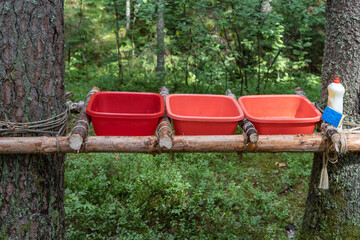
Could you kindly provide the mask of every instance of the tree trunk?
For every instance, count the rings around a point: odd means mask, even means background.
[[[159,81],[160,80],[161,84],[165,85],[165,65],[164,67],[165,62],[164,58],[165,54],[164,37],[164,0],[159,0],[157,1],[158,5],[157,10],[158,15],[157,24],[157,66],[156,70]]]
[[[120,18],[116,2],[116,0],[113,0],[115,13],[116,21],[116,38],[117,48],[118,66],[118,80],[120,85],[122,85],[123,81],[122,66],[121,56],[120,45],[120,38],[119,34],[120,30],[119,21]]]
[[[329,183],[329,190],[321,190],[318,188],[322,163],[322,154],[315,154],[312,172],[310,179],[308,196],[306,204],[306,208],[301,231],[301,239],[341,239],[344,237],[347,239],[358,239],[360,235],[360,161],[360,157],[358,153],[349,153],[339,158],[338,163],[334,164],[328,163]],[[328,0],[326,10],[326,36],[322,80],[322,100],[324,104],[327,99],[327,86],[337,75],[341,79],[346,91],[344,102],[344,113],[348,121],[359,122],[359,86],[360,81],[359,77],[360,71],[360,35],[359,31],[360,21],[360,2],[357,0],[344,0],[334,1]]]
[[[64,39],[63,0],[43,1],[31,1],[19,0],[17,1],[0,1],[0,10],[0,119],[15,122],[27,122],[47,119],[65,110],[65,94],[64,77],[65,73],[64,58]],[[25,155],[0,155],[0,239],[64,239],[64,154],[41,155],[27,154]]]
[[[127,35],[130,29],[130,16],[131,10],[130,12],[131,5],[130,0],[126,0],[126,31]]]

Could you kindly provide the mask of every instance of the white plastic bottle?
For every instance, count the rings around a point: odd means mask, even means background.
[[[335,77],[334,81],[328,87],[328,106],[340,113],[343,114],[343,99],[345,91],[345,90],[344,86],[340,83],[340,81],[338,77]],[[342,128],[342,124],[340,128],[339,126],[340,131]]]

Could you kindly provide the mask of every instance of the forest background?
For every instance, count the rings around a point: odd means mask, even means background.
[[[325,35],[325,2],[321,0],[227,0],[223,1],[209,0],[65,0],[66,72],[66,89],[74,93],[73,100],[83,100],[92,86],[97,86],[102,90],[159,92],[160,86],[166,85],[172,93],[195,93],[224,94],[228,88],[237,96],[253,94],[292,94],[296,87],[301,87],[312,101],[320,101],[321,83],[321,68]],[[68,154],[66,165],[66,199],[67,239],[279,239],[288,239],[286,227],[301,227],[313,154],[243,154],[241,159],[235,154],[210,154],[176,154],[173,160],[170,155],[116,154]],[[164,52],[156,40],[164,33]],[[163,68],[158,64],[161,54],[165,55]],[[162,16],[164,24],[164,29],[158,27]]]

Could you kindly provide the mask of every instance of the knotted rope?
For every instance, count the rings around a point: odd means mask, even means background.
[[[67,107],[66,110],[59,114],[55,116],[45,120],[36,121],[32,122],[26,122],[22,123],[6,121],[0,121],[0,136],[3,136],[11,134],[21,134],[38,133],[57,134],[64,129],[68,120],[69,110]]]
[[[344,122],[343,125],[346,126],[350,126],[354,128],[346,129],[337,132],[340,134],[340,147],[338,142],[333,142],[325,136],[324,137],[324,138],[326,142],[326,147],[324,152],[323,153],[322,164],[322,168],[321,172],[320,177],[319,189],[323,189],[325,190],[329,189],[329,184],[328,177],[327,166],[329,162],[333,164],[337,163],[340,156],[347,153],[347,141],[346,134],[351,134],[360,133],[360,125],[355,123]],[[330,152],[331,144],[330,146],[331,143],[335,150],[335,152],[333,152],[333,156],[331,156]]]
[[[16,122],[4,121],[0,121],[0,136],[4,136],[12,134],[22,134],[37,133],[56,134],[57,153],[60,153],[60,147],[59,138],[64,132],[65,128],[67,124],[70,108],[67,106],[65,110],[59,114],[53,117],[44,120],[29,122],[20,123]]]
[[[167,128],[170,133],[170,137],[172,141],[174,133],[173,131],[169,125],[170,124],[166,121],[168,120],[165,120],[158,124],[158,125],[156,129],[155,134],[158,140],[160,141],[160,132],[162,129],[166,129]],[[159,153],[161,153],[161,150],[160,143],[159,141],[158,148]]]

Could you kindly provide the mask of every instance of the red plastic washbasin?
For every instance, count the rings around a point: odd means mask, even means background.
[[[252,96],[244,96],[239,98],[238,101],[245,114],[245,117],[253,123],[259,134],[264,135],[276,135],[281,134],[285,135],[300,134],[309,134],[313,133],[316,123],[320,120],[321,114],[307,98],[296,95],[256,95]]]
[[[166,99],[166,107],[168,115],[172,118],[176,135],[231,135],[235,133],[238,122],[244,118],[244,115],[235,99],[227,96],[221,95],[189,94],[171,94]]]
[[[91,117],[94,129],[96,135],[105,136],[143,136],[154,135],[159,118],[164,115],[164,98],[159,94],[154,93],[120,92],[98,92],[93,95],[88,103],[87,112]]]

